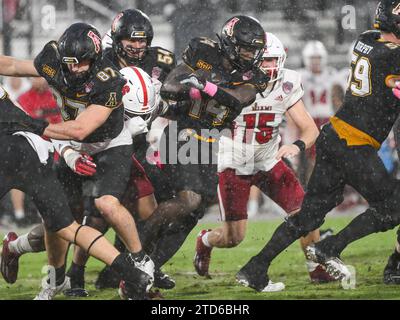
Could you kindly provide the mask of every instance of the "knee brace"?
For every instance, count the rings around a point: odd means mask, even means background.
[[[28,233],[28,241],[34,252],[39,252],[44,251],[47,249],[45,247],[44,234],[45,229],[43,224],[40,224],[36,226]]]

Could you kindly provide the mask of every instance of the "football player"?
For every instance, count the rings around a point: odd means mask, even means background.
[[[32,119],[12,103],[4,89],[0,88],[0,138],[2,149],[0,157],[0,198],[12,188],[17,188],[32,196],[34,203],[38,209],[43,220],[47,235],[47,248],[49,265],[55,268],[53,276],[42,282],[43,290],[36,296],[35,300],[51,300],[55,294],[69,287],[69,279],[65,275],[65,251],[59,251],[63,246],[63,242],[75,243],[85,249],[87,253],[110,265],[112,269],[119,273],[125,281],[125,295],[132,299],[143,299],[146,287],[150,285],[152,276],[144,266],[138,262],[134,254],[120,254],[103,236],[99,231],[87,226],[79,225],[74,219],[67,199],[55,173],[52,169],[52,158],[50,153],[54,150],[53,145],[40,137],[43,133],[47,125],[44,121]],[[8,268],[18,271],[15,265],[19,257],[9,251],[9,242],[14,238],[10,233],[4,240],[1,261],[1,273],[8,276],[4,279],[10,283],[15,282],[17,274]],[[93,176],[96,172],[96,166],[88,156],[78,153],[75,160],[76,172],[82,175]]]
[[[367,200],[370,206],[366,211],[355,218],[342,230],[337,234],[327,238],[306,249],[308,258],[324,265],[328,273],[336,279],[351,277],[349,270],[338,257],[348,244],[372,233],[385,231],[394,227],[400,223],[400,212],[398,206],[400,187],[399,182],[390,176],[379,157],[377,151],[388,135],[400,111],[400,101],[393,95],[394,80],[399,79],[400,69],[397,62],[400,54],[400,1],[383,0],[378,4],[374,27],[379,30],[363,32],[358,38],[354,47],[351,64],[351,82],[345,96],[344,104],[323,128],[316,142],[317,149],[316,164],[310,179],[300,212],[290,217],[277,228],[268,244],[239,271],[248,277],[254,288],[268,284],[267,271],[272,260],[295,240],[322,225],[327,213],[343,201],[343,188],[348,183]],[[395,89],[394,93],[400,97],[399,89]]]
[[[151,45],[154,34],[150,18],[140,10],[128,9],[117,14],[112,23],[111,29],[103,39],[104,55],[109,60],[119,69],[131,66],[140,68],[150,75],[155,83],[163,82],[176,63],[174,54],[163,48]],[[158,206],[154,194],[154,189],[145,171],[151,172],[151,181],[156,182],[159,178],[159,170],[148,164],[145,157],[148,146],[146,139],[147,128],[160,110],[156,110],[153,114],[146,111],[146,116],[150,117],[146,124],[142,121],[136,124],[142,131],[136,130],[134,137],[134,150],[136,157],[132,157],[133,162],[131,176],[128,189],[125,193],[123,203],[130,211],[138,214],[139,218],[137,224],[140,234],[140,227]],[[73,290],[67,293],[76,296],[84,296],[88,294],[84,289],[84,268],[88,256],[78,248],[68,273],[71,278]],[[110,268],[106,267],[101,272],[95,284],[97,288],[117,287],[120,280],[117,275],[111,273]],[[157,269],[155,273],[155,287],[166,289],[172,289],[175,284],[172,278]],[[124,251],[125,246],[117,235],[114,243],[118,250]],[[133,98],[129,101],[137,101]],[[140,117],[135,118],[140,121]],[[127,113],[127,107],[124,112]]]
[[[300,76],[297,72],[284,68],[286,53],[282,43],[274,34],[266,32],[266,43],[259,68],[270,77],[267,87],[262,93],[258,94],[255,102],[244,108],[236,119],[232,137],[221,137],[219,145],[218,164],[219,180],[218,189],[222,226],[212,230],[202,230],[197,238],[194,265],[197,272],[200,276],[208,275],[212,247],[226,248],[235,247],[244,239],[247,225],[247,206],[251,186],[255,185],[274,201],[290,215],[299,211],[304,194],[303,189],[292,170],[281,159],[295,156],[313,145],[319,133],[314,121],[306,110],[302,98],[304,93],[301,83]],[[281,138],[279,134],[279,128],[284,116],[289,117],[300,130],[300,140],[288,145],[279,146]],[[331,279],[321,266],[311,261],[306,261],[311,281],[316,282],[325,282]],[[301,240],[301,245],[304,251],[307,246],[319,240],[319,230],[315,230]],[[270,282],[267,287],[261,288],[263,292],[283,290],[283,283],[274,284]],[[243,277],[237,276],[242,281],[247,281]]]
[[[134,220],[129,212],[120,202],[130,177],[132,146],[132,139],[129,131],[124,125],[124,110],[122,106],[122,91],[125,81],[109,60],[102,56],[101,40],[98,32],[93,26],[83,23],[76,23],[69,26],[58,41],[48,42],[34,60],[19,60],[12,57],[0,56],[0,74],[19,76],[43,76],[52,88],[64,119],[64,123],[48,125],[43,133],[48,137],[59,140],[58,149],[63,158],[57,170],[58,176],[67,194],[70,206],[78,220],[82,219],[81,213],[82,187],[90,180],[76,175],[71,169],[75,170],[75,150],[61,140],[76,140],[76,148],[92,155],[98,164],[96,173],[90,181],[94,185],[92,197],[94,212],[85,222],[89,225],[94,224],[100,229],[110,225],[114,228],[139,264],[151,265],[153,261],[143,252]],[[67,247],[66,242],[60,252],[65,251]]]
[[[168,177],[172,188],[176,193],[174,198],[161,203],[146,222],[142,238],[144,244],[150,243],[152,239],[159,239],[171,249],[151,254],[157,268],[161,266],[173,256],[195,225],[209,203],[213,202],[216,195],[217,178],[216,151],[220,131],[225,128],[231,128],[232,122],[244,107],[253,102],[261,84],[265,82],[265,75],[255,69],[255,65],[260,59],[265,40],[263,29],[257,20],[248,16],[234,16],[224,24],[219,41],[216,42],[208,38],[193,38],[182,55],[183,62],[170,73],[164,83],[161,91],[163,98],[174,102],[175,107],[170,106],[166,116],[177,121],[175,126],[170,125],[165,129],[160,150],[163,161],[163,170]],[[198,151],[191,155],[181,150],[190,145]],[[159,235],[166,230],[181,230],[179,237],[167,233]]]

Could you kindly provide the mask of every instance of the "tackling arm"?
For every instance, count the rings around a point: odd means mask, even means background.
[[[300,131],[300,139],[305,143],[306,149],[312,146],[315,142],[319,134],[319,131],[314,121],[306,109],[304,104],[302,100],[297,101],[287,112],[288,114]]]
[[[103,124],[107,119],[111,113],[113,109],[108,108],[100,105],[96,105],[92,104],[81,113],[77,116],[76,120],[70,120],[65,122],[54,124],[49,124],[47,128],[45,129],[44,134],[46,136],[53,139],[64,140],[71,140],[82,141],[89,135]]]
[[[30,76],[40,76],[36,69],[34,65],[33,60],[25,60],[17,59],[13,57],[9,56],[0,56],[0,74],[6,76],[17,76],[21,77]]]

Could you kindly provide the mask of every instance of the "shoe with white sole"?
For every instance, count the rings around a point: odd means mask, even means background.
[[[33,299],[36,300],[52,300],[56,295],[61,293],[65,291],[66,290],[71,289],[70,278],[66,276],[64,281],[61,285],[54,287],[47,283],[47,281],[43,281],[46,283],[42,284],[42,288],[38,295]]]

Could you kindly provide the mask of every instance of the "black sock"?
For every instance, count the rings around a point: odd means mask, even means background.
[[[85,266],[78,265],[73,262],[72,262],[70,267],[67,273],[71,280],[71,287],[74,288],[84,288],[85,284],[84,278],[85,270]]]
[[[376,223],[376,218],[372,212],[373,209],[368,209],[363,213],[354,218],[345,228],[335,235],[327,238],[317,244],[318,247],[326,254],[333,256],[339,256],[344,249],[351,243],[372,233],[379,232],[379,227]]]
[[[284,222],[277,228],[272,237],[263,249],[255,256],[250,260],[248,264],[250,264],[258,270],[265,272],[268,268],[273,259],[278,256],[281,252],[290,246],[296,240],[302,236],[299,231],[295,229],[286,222]]]
[[[193,229],[196,225],[198,220],[194,217],[191,216],[189,219],[185,219],[182,226],[171,229],[165,231],[158,240],[157,244],[154,250],[150,255],[157,269],[162,267],[165,263],[173,257],[175,253],[179,250],[189,234]]]
[[[118,235],[115,235],[114,246],[120,253],[121,251],[121,253],[126,251],[126,249],[125,245]]]
[[[55,274],[56,286],[58,286],[62,284],[65,280],[65,272],[66,268],[65,263],[64,265],[58,268],[55,268]],[[50,284],[51,278],[51,271],[49,270],[48,272],[49,276],[47,280],[47,283]]]

